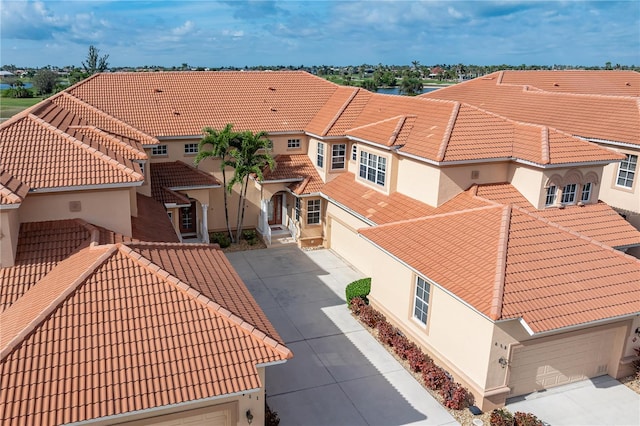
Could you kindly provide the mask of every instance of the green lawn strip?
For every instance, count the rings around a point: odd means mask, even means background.
[[[6,119],[32,106],[39,102],[43,99],[42,97],[24,98],[6,98],[2,97],[4,98],[0,98],[0,119]]]

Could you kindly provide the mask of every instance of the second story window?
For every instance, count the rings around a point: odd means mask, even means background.
[[[332,146],[332,169],[344,169],[345,164],[346,148],[346,144],[337,144]]]
[[[368,180],[379,185],[384,186],[386,177],[386,158],[373,154],[369,153],[365,151],[361,151],[359,174],[360,177]]]
[[[547,188],[545,203],[545,206],[550,206],[554,204],[555,203],[556,193],[556,185],[552,185]]]
[[[570,204],[575,202],[576,194],[576,189],[577,185],[575,184],[570,184],[563,187],[562,196],[561,200],[562,204]]]
[[[290,149],[300,148],[300,139],[288,139],[287,144],[287,148]]]
[[[628,188],[632,188],[636,170],[638,157],[637,155],[626,154],[626,158],[619,165],[617,178],[616,185]]]
[[[357,159],[357,145],[354,143],[352,146],[351,160],[354,161]]]
[[[590,183],[591,182],[587,183],[582,186],[581,199],[582,202],[586,202],[590,201],[592,184]]]
[[[198,152],[198,143],[188,143],[184,145],[184,153],[187,154],[197,154]]]
[[[324,166],[324,143],[320,142],[318,142],[317,147],[317,160],[316,165],[321,168]]]
[[[152,147],[152,148],[151,152],[152,156],[166,156],[168,153],[167,149],[167,145],[159,145]]]

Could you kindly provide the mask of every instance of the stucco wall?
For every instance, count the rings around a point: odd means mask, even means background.
[[[604,171],[602,177],[602,182],[600,194],[600,198],[613,207],[627,211],[631,213],[640,214],[640,192],[638,180],[640,179],[639,171],[636,167],[636,173],[632,188],[627,188],[616,185],[617,177],[620,163],[613,163],[604,167]],[[640,151],[628,149],[614,149],[618,152],[625,154],[640,155]],[[640,217],[637,221],[640,222]]]
[[[508,181],[536,208],[544,208],[546,192],[544,186],[547,178],[542,169],[535,168],[517,163],[511,163],[509,171]]]
[[[327,233],[327,246],[333,250],[340,256],[367,276],[371,276],[373,266],[369,254],[372,249],[371,244],[357,235],[357,229],[370,226],[331,203],[327,204],[327,220],[328,224]]]
[[[8,209],[0,211],[0,267],[9,267],[14,266],[20,224],[19,217],[19,213],[18,209]]]
[[[426,163],[404,157],[401,157],[398,161],[397,173],[396,175],[397,183],[396,187],[397,191],[422,202],[434,207],[438,207],[438,191],[440,183],[440,170],[436,167]]]
[[[65,192],[31,194],[25,200],[20,210],[20,222],[30,222],[79,218],[83,219],[90,223],[104,227],[127,236],[131,236],[131,222],[130,191],[128,187],[123,189]],[[79,211],[71,211],[77,209],[79,206]]]
[[[441,205],[457,195],[461,192],[466,190],[474,184],[498,183],[507,182],[510,162],[502,162],[500,163],[481,163],[473,165],[462,165],[442,167],[440,169],[441,175],[439,181],[438,194],[437,203]]]

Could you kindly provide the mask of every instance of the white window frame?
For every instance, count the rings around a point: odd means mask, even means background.
[[[307,200],[307,225],[317,225],[321,223],[321,200],[319,199]]]
[[[360,153],[359,176],[362,178],[381,186],[385,186],[386,178],[386,158],[366,151],[361,151]]]
[[[618,167],[618,172],[616,176],[616,186],[624,188],[632,188],[635,178],[636,171],[638,160],[638,156],[631,154],[626,154],[626,158],[620,163]]]
[[[317,146],[317,154],[316,163],[317,167],[323,168],[324,166],[324,143],[318,141]]]
[[[431,289],[431,284],[426,280],[417,275],[416,278],[415,287],[413,295],[413,303],[412,316],[414,320],[427,327],[428,320]]]
[[[556,185],[551,185],[547,188],[545,202],[545,206],[551,206],[555,204],[556,198],[557,189]]]
[[[168,154],[168,147],[165,143],[164,145],[160,145],[154,146],[151,149],[151,155],[154,156],[167,156]]]
[[[582,184],[581,196],[580,201],[585,202],[589,202],[591,197],[592,187],[593,186],[591,182],[588,182],[583,185]]]
[[[561,199],[561,203],[564,204],[574,204],[576,199],[577,189],[577,184],[568,184],[563,187]]]
[[[351,160],[354,161],[358,160],[357,159],[357,144],[354,143],[352,146]]]
[[[138,162],[139,165],[141,170],[141,174],[143,175],[144,178],[146,176],[145,172],[146,164],[145,162]]]
[[[346,156],[346,144],[334,144],[332,147],[332,162],[331,166],[332,170],[341,170],[345,168]]]
[[[295,149],[300,148],[301,144],[299,143],[301,142],[300,139],[288,139],[287,144],[287,148],[290,149]]]
[[[295,200],[295,217],[296,221],[298,221],[300,220],[301,212],[301,202],[300,198],[296,197]]]
[[[188,155],[195,154],[197,154],[199,151],[199,144],[197,143],[187,143],[185,144],[184,145],[184,153]]]

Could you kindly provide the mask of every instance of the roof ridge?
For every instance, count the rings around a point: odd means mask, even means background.
[[[12,305],[0,314],[0,321],[3,325],[3,331],[0,335],[0,360],[5,358],[44,320],[49,316],[83,283],[94,273],[96,269],[106,261],[115,251],[115,245],[81,247],[74,253],[56,265],[41,279]],[[88,254],[95,255],[87,259],[82,258]]]
[[[147,134],[138,129],[134,127],[128,123],[114,116],[109,114],[94,106],[74,96],[66,90],[60,93],[74,102],[83,106],[108,119],[116,122],[128,129],[138,134],[144,138],[152,142],[153,145],[159,143],[157,138]],[[98,74],[94,74],[92,77]]]
[[[461,104],[457,100],[454,104],[453,109],[449,118],[449,121],[445,130],[439,149],[438,153],[436,157],[436,161],[442,162],[445,156],[448,145],[459,113]]]
[[[512,209],[524,214],[562,231],[570,234],[608,251],[612,252],[621,257],[635,262],[640,264],[640,259],[627,254],[595,239],[579,232],[545,218],[537,215],[536,212],[531,212],[516,205],[512,205]]]
[[[22,192],[21,189],[26,190],[25,196],[29,190],[29,186],[16,177],[3,167],[0,164],[0,197],[3,197],[7,199],[13,204],[21,203],[25,198],[17,193]],[[11,189],[8,185],[12,182],[16,183],[17,187],[16,190]]]
[[[128,151],[129,151],[138,155],[142,154],[146,159],[147,157],[146,152],[137,149],[131,145],[126,143],[112,134],[94,125],[72,125],[67,128],[74,129],[86,129],[94,132],[98,134],[98,135],[114,142]]]
[[[73,144],[78,147],[85,150],[89,154],[114,167],[122,171],[126,174],[139,180],[144,180],[144,178],[141,174],[107,154],[83,142],[63,131],[59,129],[42,119],[33,114],[29,114],[29,118],[39,124],[46,129],[54,133],[59,135]]]
[[[497,247],[497,257],[495,277],[493,292],[493,296],[491,302],[490,315],[493,320],[501,319],[502,311],[504,291],[504,287],[506,275],[507,256],[509,239],[509,235],[512,209],[510,205],[504,205],[503,210],[500,231]]]
[[[129,245],[123,244],[118,244],[119,252],[138,264],[157,277],[170,284],[190,298],[221,318],[243,330],[247,334],[270,347],[286,359],[293,357],[292,351],[253,325],[216,302],[212,300],[196,289],[161,267],[133,249]]]
[[[414,118],[418,117],[414,114],[406,114],[401,117],[396,126],[389,139],[388,144],[389,146],[393,146],[406,123],[408,126],[408,121],[410,118]],[[413,125],[410,126],[413,127]]]
[[[354,89],[349,97],[343,104],[329,123],[323,130],[321,136],[325,136],[335,124],[343,113],[353,100],[360,90],[360,88],[354,88]],[[341,87],[338,87],[337,90],[341,90]]]
[[[543,126],[541,130],[541,157],[543,164],[550,164],[550,144],[549,129],[547,126]]]
[[[523,93],[528,93],[534,95],[546,95],[563,97],[565,96],[569,96],[585,98],[608,99],[614,99],[627,100],[636,99],[639,97],[627,95],[611,95],[592,93],[559,92],[546,90],[532,84],[516,83],[502,83],[501,79],[496,84],[505,87],[512,87],[516,88],[521,87]]]

